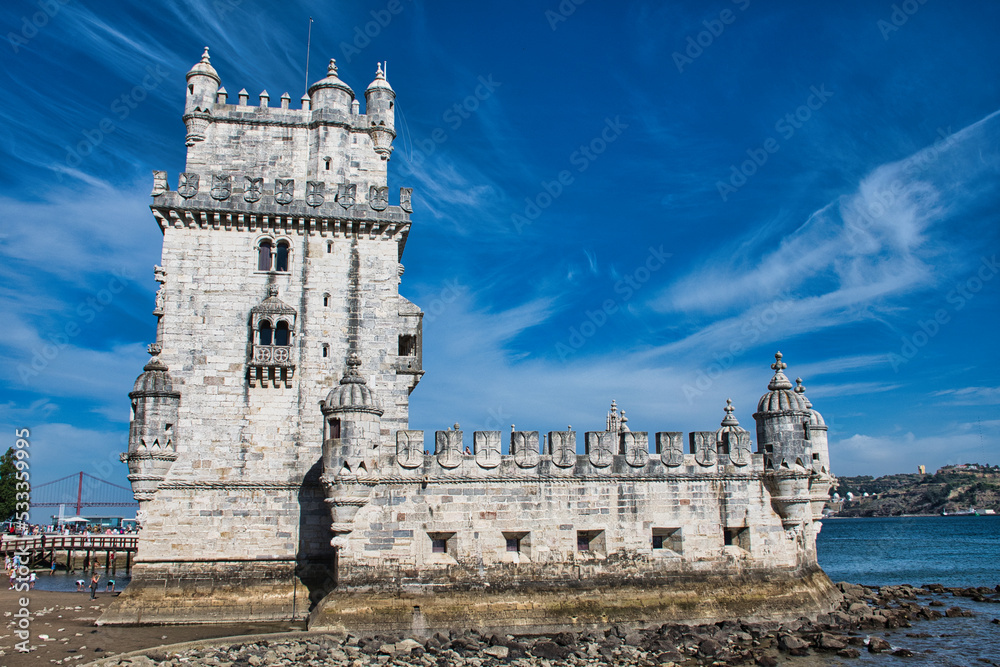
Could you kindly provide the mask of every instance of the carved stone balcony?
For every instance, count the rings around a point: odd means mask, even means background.
[[[295,366],[291,360],[291,347],[275,345],[254,345],[252,357],[248,370],[248,379],[250,387],[255,387],[259,384],[262,388],[270,386],[278,387],[281,382],[286,387],[291,387],[291,382],[294,374]]]

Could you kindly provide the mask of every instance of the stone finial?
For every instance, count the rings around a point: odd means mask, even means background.
[[[302,110],[311,110],[311,98],[307,95],[303,95],[300,101]]]
[[[721,424],[723,426],[739,426],[739,421],[735,418],[734,413],[735,408],[733,407],[731,399],[727,399],[727,404],[725,408],[726,415]]]
[[[457,431],[461,430],[460,425],[457,421],[454,425],[454,430]]]
[[[784,389],[792,389],[793,386],[782,371],[788,366],[782,360],[783,354],[779,351],[775,353],[775,362],[770,367],[776,372],[769,384],[768,389],[772,391]]]
[[[220,104],[226,104],[228,93],[224,87],[220,87],[217,92],[217,97],[216,102]]]
[[[268,91],[267,93],[266,89],[259,94],[260,104],[261,107],[266,107],[269,105],[269,101],[270,97]]]
[[[154,265],[154,280],[159,283],[165,283],[166,279],[167,272],[162,266],[158,265]]]
[[[806,389],[802,383],[802,379],[798,376],[795,381],[796,385],[794,391],[799,394],[804,394]]]
[[[382,79],[384,80],[386,78],[383,69],[382,64],[380,61],[377,65],[376,79]]]
[[[336,77],[338,73],[338,69],[336,64],[336,60],[333,58],[331,58],[328,65],[328,77]]]
[[[201,58],[200,62],[206,64],[210,64],[209,47],[205,45],[203,54]]]
[[[627,425],[628,419],[625,415],[625,410],[621,410],[620,415],[621,415],[620,420],[620,432],[629,432],[629,428]]]
[[[147,351],[151,356],[155,357],[159,355],[162,351],[162,344],[159,342],[155,342],[147,345]]]
[[[238,92],[238,104],[241,106],[247,106],[249,97],[248,91],[244,88]]]
[[[291,98],[287,90],[280,98],[280,107],[283,109],[288,109],[290,104]]]

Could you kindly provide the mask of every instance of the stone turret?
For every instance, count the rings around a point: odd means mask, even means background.
[[[186,144],[190,146],[205,139],[205,132],[211,117],[212,106],[216,102],[221,81],[216,71],[211,65],[209,55],[209,49],[206,45],[201,61],[196,63],[186,75],[187,85],[185,108],[183,119],[187,129]]]
[[[177,457],[176,442],[180,393],[174,390],[167,366],[161,362],[157,355],[160,349],[158,344],[152,344],[149,351],[154,354],[137,379],[129,396],[131,400],[131,414],[128,451],[120,456],[121,460],[128,465],[129,473],[128,478],[132,485],[135,499],[139,502],[141,512],[154,497],[160,484],[166,476]]]
[[[787,366],[782,360],[782,352],[777,352],[771,368],[776,372],[768,386],[768,392],[761,397],[757,411],[753,416],[757,424],[758,452],[764,454],[765,482],[771,494],[771,505],[782,518],[783,526],[787,529],[798,528],[811,520],[809,508],[809,480],[812,470],[806,466],[811,459],[811,450],[806,439],[806,427],[811,415],[801,394],[794,391],[793,386],[783,372]]]
[[[827,434],[828,428],[821,414],[815,409],[805,394],[806,389],[803,385],[801,378],[797,378],[795,392],[801,395],[810,413],[810,417],[805,426],[807,439],[810,443],[811,449],[811,460],[812,474],[809,481],[809,492],[811,505],[812,517],[818,531],[826,502],[829,500],[829,492],[836,480],[830,472]]]
[[[328,67],[328,76],[309,87],[308,92],[312,109],[316,110],[325,109],[341,112],[345,115],[351,113],[352,105],[355,99],[355,95],[353,89],[338,77],[338,70],[335,59],[330,59]]]
[[[386,79],[381,63],[377,67],[376,77],[365,91],[366,105],[366,114],[369,118],[370,130],[375,151],[380,155],[383,160],[388,160],[392,150],[392,142],[396,136],[394,124],[394,109],[395,93]]]
[[[727,399],[725,410],[726,415],[722,421],[716,433],[716,446],[719,460],[724,461],[728,458],[734,465],[743,466],[749,464],[751,456],[750,435],[739,423],[734,414],[735,409],[731,399]]]

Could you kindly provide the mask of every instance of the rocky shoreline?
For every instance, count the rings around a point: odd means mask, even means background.
[[[912,621],[973,615],[971,611],[933,599],[925,606],[920,598],[949,594],[981,602],[1000,602],[1000,588],[952,588],[936,584],[869,587],[842,582],[836,585],[843,595],[839,608],[814,620],[806,619],[783,623],[759,623],[729,620],[710,625],[691,626],[670,624],[637,630],[616,626],[602,632],[559,633],[549,637],[521,637],[481,634],[473,630],[435,634],[428,638],[318,634],[285,639],[277,636],[270,639],[180,650],[152,649],[138,656],[112,657],[90,663],[96,667],[180,667],[188,665],[211,665],[215,667],[268,667],[282,665],[334,666],[443,667],[450,664],[477,667],[512,664],[521,667],[540,665],[629,665],[655,667],[715,665],[778,665],[782,655],[803,656],[818,653],[856,659],[862,651],[906,657],[914,654],[906,648],[893,649],[886,640],[870,633],[910,626]]]

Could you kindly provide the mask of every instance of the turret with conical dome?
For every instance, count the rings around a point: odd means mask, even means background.
[[[329,60],[327,77],[309,86],[308,92],[313,110],[326,110],[337,111],[347,114],[351,113],[351,108],[355,98],[354,90],[339,78],[335,59]]]
[[[787,366],[782,360],[783,354],[779,351],[775,355],[775,363],[770,366],[776,372],[768,385],[768,392],[761,397],[757,411],[753,416],[757,425],[758,453],[764,453],[765,468],[791,468],[795,466],[804,470],[810,460],[805,434],[804,424],[808,421],[811,415],[803,397],[794,391],[793,386],[783,372]]]
[[[366,105],[366,114],[369,118],[370,130],[375,151],[381,156],[383,160],[387,160],[392,150],[391,144],[396,135],[394,127],[394,113],[395,93],[386,79],[381,62],[377,68],[376,77],[365,91]]]
[[[187,87],[185,110],[183,119],[187,128],[186,144],[190,146],[197,142],[205,141],[205,133],[221,82],[220,78],[211,64],[209,54],[209,47],[206,46],[200,61],[193,66],[186,75]]]

